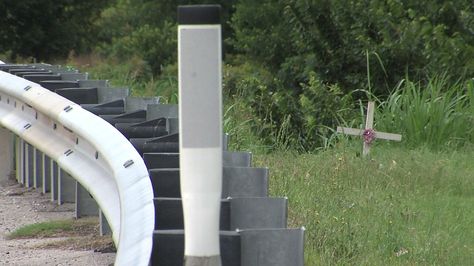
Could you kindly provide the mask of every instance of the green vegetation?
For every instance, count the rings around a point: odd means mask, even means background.
[[[24,226],[17,229],[9,234],[8,237],[10,239],[27,238],[46,238],[50,237],[71,236],[83,236],[89,234],[98,233],[98,223],[97,218],[85,218],[81,219],[75,219],[59,220],[37,223]]]
[[[474,259],[474,231],[470,228],[474,221],[474,212],[470,207],[474,200],[474,170],[472,162],[474,155],[474,6],[470,0],[448,1],[382,0],[364,1],[336,0],[268,0],[194,1],[109,0],[92,5],[91,16],[81,16],[89,22],[67,41],[83,37],[86,31],[94,38],[68,45],[54,42],[60,34],[48,35],[52,39],[47,49],[25,49],[45,41],[34,37],[36,26],[30,31],[16,24],[29,25],[35,16],[22,16],[17,5],[0,7],[0,13],[6,11],[15,15],[13,20],[4,14],[0,31],[0,55],[38,58],[61,57],[63,62],[91,73],[92,77],[111,80],[113,86],[128,86],[135,96],[162,95],[165,102],[177,103],[176,28],[176,8],[177,4],[218,3],[223,4],[224,68],[224,129],[231,134],[230,150],[251,150],[256,156],[256,165],[269,167],[271,171],[271,195],[288,196],[290,201],[290,226],[306,226],[306,265],[470,265]],[[368,161],[359,157],[362,140],[335,134],[336,125],[362,128],[367,99],[376,101],[375,126],[378,130],[403,134],[402,143],[375,142]],[[19,47],[20,38],[11,34],[23,30],[28,42]],[[72,0],[69,7],[81,5]],[[40,57],[40,50],[49,56]],[[33,2],[19,1],[34,6]],[[66,49],[70,56],[64,59]],[[70,23],[83,23],[72,19]]]
[[[372,160],[364,160],[357,156],[361,148],[361,140],[348,142],[344,141],[333,148],[316,154],[274,153],[255,156],[256,166],[269,166],[271,174],[270,186],[271,194],[275,196],[287,195],[289,199],[290,213],[290,225],[294,227],[306,226],[306,265],[470,265],[474,259],[474,232],[471,228],[474,218],[474,210],[470,207],[474,202],[474,165],[472,161],[474,154],[472,147],[462,152],[433,152],[426,149],[410,150],[378,140],[371,152]]]
[[[107,0],[72,0],[66,1],[44,0],[24,0],[18,1],[12,0],[0,1],[0,46],[0,53],[8,57],[2,56],[2,61],[6,59],[17,61],[21,58],[27,58],[33,61],[38,60],[48,60],[66,57],[69,54],[89,52],[98,40],[96,38],[98,31],[96,24],[102,9],[108,5],[111,1]]]
[[[338,114],[340,110],[353,109],[349,98],[366,100],[366,90],[383,102],[400,80],[408,78],[425,87],[431,78],[448,71],[452,82],[458,79],[465,80],[473,76],[473,52],[474,25],[471,14],[474,10],[470,1],[358,1],[340,0],[330,1],[272,0],[260,1],[242,0],[237,3],[231,22],[235,35],[233,40],[234,48],[257,65],[271,73],[271,78],[260,78],[244,88],[256,94],[241,98],[255,108],[255,98],[262,102],[268,112],[255,112],[259,118],[269,120],[273,127],[280,128],[287,122],[290,126],[288,133],[294,147],[301,147],[305,152],[323,146],[332,133],[324,128],[333,128],[343,121],[351,121],[356,117],[350,113]],[[243,65],[238,61],[233,63],[238,67]],[[247,77],[252,75],[249,70]]]
[[[474,143],[474,85],[473,80],[469,80],[465,84],[458,82],[449,83],[446,76],[441,75],[430,78],[425,86],[416,83],[408,80],[403,80],[394,92],[390,94],[387,100],[381,102],[378,110],[380,111],[377,115],[377,124],[379,129],[384,129],[390,132],[401,132],[406,138],[405,144],[411,147],[416,147],[426,145],[432,149],[447,148],[455,148]]]
[[[359,109],[368,98],[378,98],[380,112],[385,112],[378,126],[413,136],[407,143],[412,146],[420,144],[438,148],[448,141],[451,147],[472,141],[472,130],[464,135],[446,133],[453,129],[461,133],[472,120],[472,116],[466,113],[469,96],[459,100],[468,92],[469,80],[474,74],[474,7],[470,0],[448,1],[379,0],[367,1],[333,0],[268,0],[260,1],[242,0],[208,1],[186,0],[174,1],[128,0],[70,1],[58,3],[48,0],[0,4],[2,27],[0,31],[0,54],[17,60],[21,57],[33,60],[70,57],[68,62],[82,68],[81,58],[92,58],[95,76],[114,80],[117,86],[130,86],[134,95],[162,95],[167,102],[176,102],[176,10],[178,5],[216,3],[222,5],[222,18],[225,59],[224,92],[228,106],[241,107],[251,113],[250,130],[269,149],[287,148],[305,152],[317,150],[331,145],[334,138],[332,129],[341,124],[361,125]],[[427,141],[419,134],[427,128],[418,123],[433,123],[425,118],[409,125],[409,120],[391,119],[393,112],[416,112],[410,104],[429,109],[426,104],[398,100],[403,98],[408,100],[413,90],[420,94],[420,101],[430,100],[439,111],[449,113],[438,137],[431,135],[434,131],[427,127],[431,132]],[[449,96],[439,105],[435,95],[429,93],[437,93],[440,97]],[[444,119],[437,115],[438,122]],[[439,123],[430,127],[439,128]]]
[[[460,97],[468,93],[469,80],[474,74],[474,10],[470,1],[381,1],[357,2],[345,0],[326,1],[278,0],[252,1],[246,0],[212,1],[223,5],[223,30],[225,55],[224,92],[228,106],[240,107],[251,113],[250,129],[267,149],[287,148],[305,152],[317,150],[331,145],[334,138],[332,129],[341,124],[362,124],[358,110],[369,97],[378,99],[380,111],[386,112],[378,126],[409,135],[415,130],[420,134],[420,127],[408,129],[407,121],[391,121],[389,110],[407,110],[407,101],[404,106],[383,108],[400,95],[406,95],[413,85],[421,94],[433,87],[433,81],[441,80],[435,84],[438,94]],[[116,0],[103,10],[97,22],[99,32],[94,51],[95,57],[124,71],[118,76],[122,84],[128,84],[136,95],[164,95],[169,102],[176,102],[176,5],[181,4],[194,4],[199,1],[178,1]],[[445,137],[452,147],[472,140],[472,132],[464,135],[442,133],[425,141],[422,136],[409,141],[409,145],[443,146]],[[466,112],[465,98],[462,103],[447,103],[443,111],[451,112],[450,121],[460,121],[454,117],[463,116],[462,122],[452,122],[465,125],[472,120]],[[453,125],[449,122],[443,127],[451,129]]]
[[[299,107],[296,113],[291,111],[287,101],[293,96],[269,92],[268,83],[273,82],[270,73],[252,64],[245,64],[240,68],[228,65],[224,66],[224,129],[232,136],[231,149],[249,149],[255,152],[267,152],[276,150],[315,151],[333,146],[342,137],[334,133],[335,125],[342,125],[362,128],[364,123],[365,101],[355,101],[351,94],[344,95],[337,86],[324,84],[313,75],[308,83],[302,85],[305,90],[298,100]],[[445,74],[431,76],[426,82],[403,79],[387,97],[378,97],[365,90],[359,90],[353,93],[363,93],[368,98],[376,101],[375,127],[377,130],[403,134],[402,145],[410,148],[427,147],[434,150],[455,149],[474,143],[474,80],[452,82]],[[159,79],[147,79],[142,77],[142,66],[139,61],[131,61],[126,64],[115,64],[109,61],[97,61],[91,65],[81,63],[79,59],[70,59],[69,63],[91,73],[92,77],[108,79],[116,86],[129,86],[135,96],[146,96],[159,95],[163,97],[163,102],[177,103],[177,91],[176,65],[171,65],[164,69]],[[281,114],[283,121],[277,123],[271,116],[279,110],[287,110]],[[294,127],[294,120],[303,121],[302,127]],[[271,98],[265,100],[264,94],[272,94]]]
[[[244,86],[249,86],[261,76],[270,75],[256,68],[247,71],[253,75],[247,76],[227,65],[224,70],[225,109],[224,120],[225,131],[231,133],[231,150],[252,150],[255,154],[255,165],[270,167],[270,194],[274,196],[287,196],[290,202],[289,225],[293,227],[306,226],[305,260],[307,265],[469,265],[474,259],[474,234],[470,228],[474,220],[474,211],[469,207],[474,201],[474,188],[471,184],[474,178],[473,151],[473,82],[452,82],[444,75],[431,76],[427,83],[402,80],[385,100],[366,91],[360,91],[377,102],[378,107],[375,116],[376,128],[403,134],[403,143],[375,142],[369,159],[365,160],[360,157],[362,141],[358,138],[346,137],[331,133],[325,140],[325,147],[314,153],[298,153],[288,134],[289,125],[284,123],[282,127],[276,128],[267,120],[261,120],[256,112],[271,107],[273,103],[261,103],[261,110],[238,99],[253,91],[244,90]],[[353,120],[341,120],[345,125],[362,126],[366,103],[353,104],[361,109],[358,113],[350,109],[336,109],[336,117],[348,112],[352,114]],[[313,79],[309,84],[316,87],[322,85]],[[138,84],[136,89],[142,91],[147,86]],[[305,95],[316,94],[318,90],[309,90]],[[157,96],[161,94],[161,89],[155,86]]]

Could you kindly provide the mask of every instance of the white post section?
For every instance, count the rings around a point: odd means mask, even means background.
[[[180,171],[181,189],[184,217],[185,239],[185,266],[209,265],[210,266],[221,265],[219,237],[220,202],[222,185],[222,122],[221,41],[220,6],[214,5],[203,5],[199,6],[182,6],[178,8],[178,50],[179,72],[179,114],[180,136]]]

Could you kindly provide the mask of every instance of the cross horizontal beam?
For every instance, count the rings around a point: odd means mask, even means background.
[[[377,139],[381,139],[397,141],[401,141],[402,136],[398,134],[397,134],[382,132],[375,131],[375,136]],[[340,133],[357,136],[362,136],[364,132],[364,129],[360,129],[341,127],[337,127],[337,132]]]

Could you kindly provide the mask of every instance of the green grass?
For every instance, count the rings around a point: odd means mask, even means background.
[[[341,143],[335,148],[315,154],[274,153],[263,155],[256,155],[256,165],[269,167],[271,175],[270,186],[271,196],[288,196],[290,205],[289,224],[293,227],[306,226],[305,260],[307,265],[471,265],[474,261],[474,231],[472,227],[474,220],[474,187],[472,183],[474,176],[473,151],[455,152],[433,152],[426,149],[411,150],[388,144],[376,144],[371,153],[372,159],[362,159],[356,156],[360,149],[360,141]]]
[[[45,222],[37,223],[26,225],[17,229],[10,233],[7,237],[9,239],[36,238],[43,238],[65,236],[78,236],[97,233],[98,223],[97,218],[84,218],[82,219],[70,219],[49,221]]]
[[[465,82],[450,82],[448,75],[435,75],[430,78],[425,85],[408,80],[403,80],[386,100],[379,101],[375,121],[379,129],[391,132],[399,132],[404,135],[404,144],[410,147],[426,146],[432,149],[453,148],[461,147],[467,143],[474,143],[474,80],[469,80]]]

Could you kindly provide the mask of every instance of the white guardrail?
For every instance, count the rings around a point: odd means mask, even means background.
[[[115,265],[148,265],[152,249],[154,220],[153,192],[147,169],[141,157],[127,139],[110,124],[72,102],[34,83],[0,70],[0,125],[6,128],[48,156],[83,186],[94,198],[106,217],[113,233],[113,239],[117,249]]]

